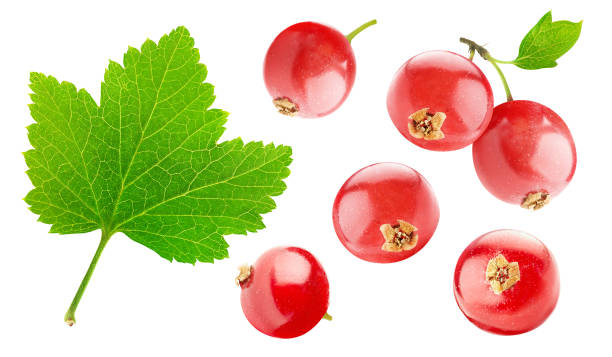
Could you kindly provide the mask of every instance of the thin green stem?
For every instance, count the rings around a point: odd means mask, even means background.
[[[472,61],[473,61],[473,59],[475,55],[475,51],[474,49],[470,49],[469,52],[469,60]]]
[[[514,63],[510,61],[500,61],[491,56],[487,49],[471,40],[461,37],[460,42],[468,45],[470,53],[470,59],[472,59],[474,52],[478,52],[481,57],[486,60],[490,62],[494,67],[498,73],[501,79],[506,93],[507,101],[512,101],[513,99],[507,80],[498,64],[499,63]]]
[[[503,73],[497,63],[494,59],[491,58],[487,60],[494,66],[494,67],[498,73],[502,81],[506,95],[507,99],[507,101],[512,101],[513,99],[509,86],[505,77]]]
[[[330,321],[332,321],[332,316],[330,315],[326,312],[323,317],[323,319]]]
[[[113,233],[107,234],[103,228],[101,237],[100,242],[92,260],[88,269],[77,291],[69,308],[65,315],[64,320],[70,327],[76,322],[75,313],[79,303],[86,288],[89,282],[94,271],[101,254]]]
[[[355,36],[367,28],[377,23],[377,19],[376,21],[375,19],[365,23],[347,35],[346,36],[347,39],[350,44],[351,42]]]
[[[499,60],[495,58],[491,57],[490,57],[493,61],[499,64],[499,63],[504,64],[515,64],[515,61],[514,60],[508,61]]]

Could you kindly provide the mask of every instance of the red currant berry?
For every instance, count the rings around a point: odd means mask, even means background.
[[[473,62],[462,56],[448,51],[428,51],[420,54],[405,62],[396,74],[389,88],[387,99],[388,112],[393,122],[402,135],[415,144],[426,149],[440,151],[456,150],[473,143],[485,130],[490,120],[493,108],[493,93],[487,78]]]
[[[473,145],[473,160],[478,177],[487,190],[501,200],[530,209],[538,209],[542,207],[563,190],[573,177],[576,166],[576,149],[571,133],[562,119],[550,109],[536,102],[521,100],[507,102],[496,107],[489,127],[485,132]]]
[[[341,242],[352,254],[366,261],[382,263],[388,263],[403,260],[415,254],[427,244],[436,229],[439,218],[439,207],[432,188],[423,176],[410,167],[396,163],[378,163],[359,170],[346,181],[337,194],[333,207],[333,222],[336,233]]]
[[[280,113],[288,115],[298,115],[302,117],[320,117],[329,114],[337,109],[348,96],[355,79],[356,66],[355,59],[350,43],[353,37],[366,28],[377,22],[373,20],[361,26],[350,34],[345,36],[334,28],[314,22],[303,22],[290,26],[278,35],[269,47],[264,63],[264,78],[267,89],[273,99],[274,104]]]
[[[543,323],[553,311],[558,299],[560,286],[557,266],[553,256],[543,243],[529,234],[513,230],[498,230],[483,235],[471,243],[460,256],[456,266],[454,278],[454,293],[458,306],[467,318],[478,327],[489,332],[506,335],[520,334],[534,329]]]
[[[322,318],[330,319],[326,312],[328,307],[329,293],[329,286],[326,274],[321,265],[311,253],[301,248],[295,247],[277,247],[267,251],[251,266],[242,267],[240,275],[236,279],[241,289],[241,303],[243,311],[248,321],[259,331],[269,336],[281,338],[292,338],[300,336],[312,329]]]

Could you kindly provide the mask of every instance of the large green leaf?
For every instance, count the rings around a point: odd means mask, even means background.
[[[25,198],[32,211],[40,215],[40,221],[52,225],[51,232],[63,234],[89,232],[100,228],[107,237],[121,231],[131,239],[150,248],[166,259],[192,263],[199,261],[208,262],[227,257],[227,244],[222,236],[230,234],[244,234],[264,228],[260,214],[273,210],[275,204],[271,197],[282,193],[285,188],[282,179],[288,176],[291,148],[286,146],[263,145],[259,142],[244,143],[239,139],[218,143],[228,113],[210,107],[214,101],[213,86],[204,82],[207,72],[191,37],[185,27],[179,27],[157,43],[147,40],[139,50],[131,47],[124,56],[123,65],[111,62],[105,74],[99,107],[86,91],[66,82],[59,83],[55,78],[37,73],[31,75],[32,100],[31,113],[36,122],[28,127],[32,149],[25,153],[29,176],[35,188]]]

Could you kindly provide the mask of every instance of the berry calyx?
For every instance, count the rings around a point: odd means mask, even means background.
[[[537,210],[543,207],[550,202],[551,195],[546,192],[536,192],[534,193],[528,193],[527,195],[521,204],[521,207],[526,209]]]
[[[408,130],[411,135],[417,139],[434,140],[443,139],[445,136],[441,129],[445,119],[446,119],[446,114],[442,112],[431,113],[428,108],[424,108],[408,116],[412,120],[409,124]]]
[[[500,294],[504,291],[510,288],[520,280],[520,272],[518,262],[513,262],[509,263],[505,257],[501,254],[499,254],[490,260],[486,269],[486,278],[490,283],[492,289],[495,294]]]
[[[332,212],[334,228],[339,240],[349,252],[361,259],[372,262],[383,263],[397,262],[408,258],[420,251],[428,242],[436,230],[439,218],[439,209],[436,197],[428,181],[414,169],[398,163],[378,163],[363,168],[351,176],[340,188],[335,199]]]
[[[425,149],[440,151],[457,150],[473,143],[484,131],[489,123],[493,109],[493,95],[490,84],[484,74],[471,60],[455,53],[444,51],[428,51],[413,57],[404,63],[396,73],[390,85],[387,96],[387,107],[389,115],[395,126],[404,137],[413,143]]]
[[[417,231],[418,229],[409,223],[399,219],[395,225],[385,224],[381,225],[380,230],[383,235],[385,241],[381,248],[381,249],[386,251],[395,252],[414,249],[418,241],[418,236]]]
[[[252,267],[248,265],[243,265],[239,267],[239,275],[235,278],[236,285],[240,286],[245,283],[249,279],[251,275]]]
[[[300,336],[309,331],[322,319],[331,320],[331,316],[326,313],[329,299],[329,285],[325,271],[319,262],[310,252],[298,247],[279,247],[268,250],[251,266],[242,266],[236,281],[241,289],[241,303],[243,311],[247,319],[256,329],[269,336],[281,338],[291,338]]]
[[[299,107],[288,98],[284,97],[280,97],[273,100],[274,107],[275,106],[278,110],[278,112],[284,115],[291,116],[295,116],[299,111]]]
[[[314,22],[304,22],[293,25],[281,32],[270,45],[264,61],[264,78],[266,86],[273,100],[274,105],[280,113],[289,116],[297,116],[311,118],[324,116],[336,110],[347,98],[354,83],[356,70],[356,64],[354,54],[350,43],[358,33],[377,23],[375,19],[364,24],[345,36],[334,28]]]

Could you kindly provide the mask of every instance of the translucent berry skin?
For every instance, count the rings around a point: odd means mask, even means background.
[[[329,292],[329,285],[325,271],[319,262],[310,252],[298,247],[279,247],[268,250],[251,266],[251,276],[241,284],[241,303],[244,314],[250,323],[259,331],[269,336],[281,338],[292,338],[300,336],[312,329],[324,316],[328,308]]]
[[[378,163],[363,168],[351,176],[338,191],[333,207],[333,222],[336,233],[340,241],[352,254],[364,260],[379,263],[389,263],[403,260],[415,254],[425,246],[435,232],[439,218],[439,209],[437,200],[431,187],[424,177],[410,167],[397,163]],[[381,249],[384,239],[379,227],[384,224],[394,224],[398,219],[406,221],[418,228],[418,241],[414,249],[398,252],[390,252]]]
[[[543,323],[553,311],[558,299],[560,287],[558,270],[553,255],[541,241],[526,233],[514,230],[498,230],[483,235],[475,240],[463,251],[457,263],[454,276],[454,293],[458,306],[467,318],[478,327],[489,332],[505,335],[512,335],[524,333],[534,329]],[[495,294],[485,276],[486,268],[489,260],[501,253],[510,262],[518,262],[520,273],[520,279],[515,285],[499,294]]]
[[[532,101],[516,100],[501,104],[495,108],[489,128],[485,132],[473,145],[473,161],[478,177],[487,190],[502,201],[520,205],[528,193],[544,191],[554,197],[564,189],[573,177],[576,167],[576,150],[573,138],[565,123],[555,112],[543,105]]]
[[[291,26],[281,32],[271,44],[266,55],[264,63],[264,78],[267,89],[273,99],[282,98],[287,98],[298,106],[298,116],[311,118],[324,116],[333,112],[345,101],[354,83],[356,70],[356,64],[353,51],[346,37],[336,29],[325,25],[313,22],[302,22]]]
[[[391,82],[387,97],[387,108],[392,121],[403,136],[416,145],[429,150],[442,151],[457,150],[473,143],[483,132],[489,123],[493,109],[493,95],[491,87],[483,72],[470,60],[453,52],[443,51],[428,51],[415,56],[402,65]],[[441,130],[446,137],[438,140],[428,140],[416,138],[411,135],[408,129],[410,121],[409,116],[423,108],[428,108],[432,112],[442,112],[447,115]]]

